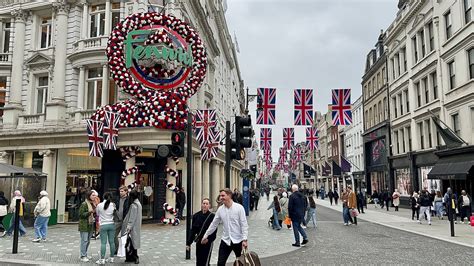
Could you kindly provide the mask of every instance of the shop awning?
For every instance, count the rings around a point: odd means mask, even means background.
[[[428,179],[432,179],[451,180],[455,179],[456,180],[465,180],[474,166],[474,161],[452,162],[444,162],[441,159],[432,169],[428,174]]]
[[[14,176],[21,175],[45,175],[41,172],[39,172],[32,169],[26,168],[24,168],[8,164],[2,163],[0,163],[0,177],[8,177],[12,175],[16,175]]]

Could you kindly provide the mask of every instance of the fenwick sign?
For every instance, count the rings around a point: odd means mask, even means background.
[[[180,48],[175,49],[165,46],[164,45],[160,47],[156,46],[150,46],[140,45],[137,43],[143,43],[146,41],[148,36],[155,32],[151,30],[134,30],[128,33],[127,38],[124,42],[125,47],[126,65],[127,68],[131,68],[133,65],[133,59],[137,60],[146,59],[157,59],[155,60],[163,59],[169,61],[176,61],[188,67],[191,67],[193,62],[192,52],[189,46],[187,50]]]

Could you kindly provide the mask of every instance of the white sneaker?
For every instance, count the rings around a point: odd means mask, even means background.
[[[33,239],[32,242],[40,242],[41,240],[41,238],[35,238],[37,239]]]
[[[348,226],[349,224],[348,223],[344,223],[344,226]]]
[[[96,264],[103,265],[105,264],[105,259],[100,259],[96,261]]]
[[[419,220],[416,221],[420,224],[421,224],[421,221]]]
[[[306,226],[302,225],[302,228],[304,229],[308,228]]]
[[[105,262],[110,263],[114,263],[114,258],[112,257],[108,258],[105,260]]]
[[[91,260],[87,257],[83,257],[79,260],[81,260],[81,262],[88,262]]]

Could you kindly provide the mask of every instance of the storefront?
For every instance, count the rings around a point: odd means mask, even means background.
[[[387,145],[388,133],[387,129],[389,125],[383,124],[378,128],[371,130],[373,131],[366,132],[363,138],[364,140],[365,166],[365,178],[366,188],[368,193],[371,194],[375,191],[379,192],[388,187],[391,189],[388,162],[388,147]]]

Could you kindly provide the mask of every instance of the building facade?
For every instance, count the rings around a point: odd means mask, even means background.
[[[198,31],[207,49],[208,65],[207,74],[202,87],[191,99],[189,105],[191,109],[217,109],[220,129],[224,129],[225,122],[235,115],[244,113],[245,103],[242,80],[234,46],[225,19],[225,1],[122,1],[108,0],[86,1],[6,1],[0,2],[0,104],[3,108],[0,135],[0,151],[2,162],[39,170],[46,174],[46,189],[58,214],[58,222],[76,221],[78,204],[83,197],[84,189],[93,188],[103,192],[116,185],[120,176],[107,177],[108,165],[115,165],[122,170],[131,165],[137,165],[140,170],[140,190],[144,209],[143,217],[151,219],[163,218],[161,203],[167,190],[157,180],[165,174],[163,166],[173,162],[157,161],[157,145],[170,143],[171,131],[152,128],[128,128],[120,130],[118,146],[141,146],[145,151],[122,164],[120,158],[105,159],[88,156],[88,143],[85,120],[91,116],[98,107],[129,98],[113,81],[110,76],[105,50],[112,27],[122,19],[134,13],[152,10],[173,15],[187,22]],[[194,181],[193,186],[193,209],[198,210],[203,197],[217,198],[219,188],[224,187],[224,155],[222,151],[210,161],[202,161],[197,143],[193,144]],[[17,184],[3,180],[0,186],[6,191],[18,188],[23,189],[28,200],[35,200],[38,195],[28,192],[29,186],[26,182]],[[231,188],[241,188],[238,174],[243,165],[234,161],[231,173]],[[180,164],[176,166],[179,176],[176,181],[177,186],[186,186],[186,162],[182,157]],[[174,195],[165,199],[174,207]],[[144,188],[152,188],[152,195],[144,193]]]

